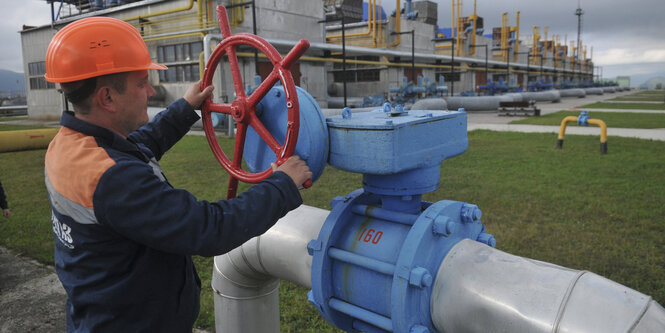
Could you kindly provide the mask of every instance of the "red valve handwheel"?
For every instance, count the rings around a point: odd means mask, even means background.
[[[272,172],[271,168],[256,173],[246,172],[241,167],[247,129],[250,125],[273,151],[277,157],[276,164],[281,165],[294,153],[299,131],[299,105],[295,85],[290,70],[291,66],[303,55],[310,44],[305,40],[300,40],[283,59],[275,48],[263,39],[255,35],[244,33],[239,33],[231,35],[226,12],[224,6],[217,6],[217,12],[223,39],[212,53],[204,71],[201,90],[211,85],[214,72],[223,56],[227,54],[234,85],[236,98],[231,104],[219,103],[213,103],[208,99],[202,106],[202,117],[203,127],[209,144],[215,156],[219,162],[230,174],[229,187],[227,193],[227,198],[234,198],[237,192],[238,180],[250,183],[256,183],[268,177]],[[288,115],[286,135],[283,145],[278,142],[256,116],[256,106],[279,79],[284,88]],[[236,54],[237,45],[249,45],[264,53],[272,63],[274,67],[268,76],[250,96],[246,96]],[[232,115],[237,124],[233,161],[228,158],[219,145],[211,122],[211,112],[223,113]]]

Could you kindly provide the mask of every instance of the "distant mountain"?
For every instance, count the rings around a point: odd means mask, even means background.
[[[642,85],[647,83],[650,79],[657,77],[665,77],[665,72],[660,71],[658,72],[657,72],[645,74],[629,75],[631,76],[631,86],[634,87],[638,87]]]
[[[654,77],[648,80],[644,83],[638,87],[651,90],[656,89],[664,89],[665,87],[665,77],[659,76],[661,77]]]
[[[24,74],[2,69],[0,69],[0,91],[25,91],[25,83]]]

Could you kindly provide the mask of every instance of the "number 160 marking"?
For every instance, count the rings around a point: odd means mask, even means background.
[[[378,244],[384,232],[380,231],[375,231],[374,229],[370,229],[364,228],[361,233],[358,239],[358,241],[363,241],[367,243],[371,242],[373,244]]]

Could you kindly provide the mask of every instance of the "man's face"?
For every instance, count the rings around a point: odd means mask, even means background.
[[[148,81],[148,74],[147,70],[130,72],[127,79],[125,92],[117,95],[118,109],[118,129],[125,137],[131,132],[136,130],[149,121],[147,110],[148,102],[149,98],[155,95],[155,91]]]

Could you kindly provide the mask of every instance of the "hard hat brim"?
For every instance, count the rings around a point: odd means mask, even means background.
[[[60,78],[56,77],[52,77],[47,73],[43,76],[47,81],[55,83],[60,83],[73,82],[99,76],[118,73],[145,70],[166,70],[169,68],[162,64],[152,62],[149,66],[126,68],[116,68],[106,71],[99,72],[95,73],[89,73],[77,76]]]

